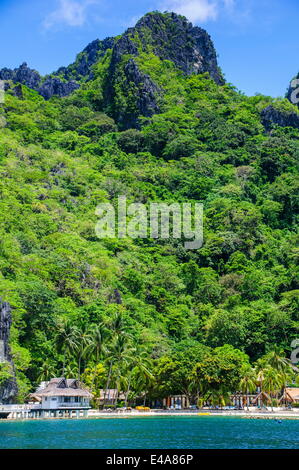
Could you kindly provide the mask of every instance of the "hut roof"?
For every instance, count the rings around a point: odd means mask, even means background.
[[[279,401],[281,401],[285,400],[290,402],[294,402],[299,401],[299,388],[286,388],[282,396]]]
[[[265,392],[263,391],[261,392],[256,396],[252,402],[253,404],[258,403],[256,402],[260,399],[263,401],[269,402],[271,401],[271,397]]]
[[[92,394],[86,389],[82,385],[79,381],[75,379],[53,378],[48,382],[43,384],[38,388],[36,392],[30,395],[30,397],[36,399],[44,397],[63,396],[79,397],[92,398]]]

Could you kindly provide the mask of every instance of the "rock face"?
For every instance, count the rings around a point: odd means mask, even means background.
[[[37,71],[30,69],[25,62],[19,68],[12,70],[5,68],[0,71],[0,80],[8,80],[25,85],[41,94],[45,99],[49,99],[53,96],[64,97],[69,95],[75,90],[80,87],[80,83],[93,79],[93,72],[92,67],[104,56],[108,49],[112,50],[111,60],[106,81],[103,92],[103,100],[105,109],[118,123],[122,129],[139,126],[138,116],[149,117],[159,112],[159,98],[162,92],[149,76],[140,70],[135,59],[142,53],[153,53],[161,59],[171,61],[187,75],[193,74],[208,73],[215,82],[220,85],[225,83],[217,63],[217,56],[212,40],[206,31],[201,28],[193,26],[185,17],[172,13],[151,12],[140,19],[134,28],[129,28],[120,38],[113,38],[109,37],[101,41],[97,39],[89,44],[77,57],[74,63],[66,67],[62,67],[49,76],[43,78]],[[130,102],[126,109],[122,109],[121,104],[122,99],[116,96],[119,90],[123,97],[130,96]],[[22,96],[19,90],[16,96]],[[124,58],[128,59],[124,64]]]
[[[0,402],[5,404],[13,402],[14,399],[18,392],[18,390],[14,374],[14,370],[9,346],[10,330],[12,322],[11,309],[9,304],[1,301],[0,298],[0,364],[6,363],[10,364],[12,373],[12,377],[0,385]]]
[[[77,84],[73,81],[68,82],[66,83],[57,78],[47,78],[40,86],[37,91],[47,100],[53,96],[64,97],[70,95],[74,91],[79,88],[79,84]]]
[[[187,75],[208,72],[213,80],[220,85],[225,83],[217,63],[217,55],[211,39],[206,31],[198,27],[194,27],[186,18],[174,13],[164,13],[154,12],[146,15],[138,22],[134,28],[129,28],[114,45],[109,72],[109,81],[104,92],[107,105],[115,100],[115,88],[119,86],[120,65],[124,57],[129,55],[137,57],[142,52],[152,52],[161,59],[171,61]],[[135,110],[131,107],[130,112],[116,110],[113,117],[123,129],[133,127],[138,127],[138,114],[149,118],[155,113],[159,112],[159,95],[161,91],[149,76],[140,71],[135,61],[132,57],[123,70],[125,78],[124,83],[132,83],[136,88],[130,91],[136,96]],[[128,91],[125,85],[123,91],[125,95]]]
[[[135,105],[137,106],[132,110],[120,110],[114,117],[121,129],[138,128],[139,126],[138,119],[140,115],[146,117],[150,117],[159,112],[159,107],[157,102],[157,98],[162,91],[151,79],[149,76],[140,71],[136,62],[132,59],[130,59],[124,68],[125,83],[134,84]],[[113,92],[108,95],[108,100],[113,102]]]
[[[276,125],[283,127],[293,127],[299,129],[299,115],[295,112],[290,112],[279,110],[274,107],[270,105],[261,112],[262,123],[267,131],[269,131]]]
[[[20,67],[13,70],[5,68],[0,71],[0,80],[8,80],[25,85],[30,88],[36,91],[40,94],[46,99],[48,99],[55,95],[61,97],[67,96],[81,86],[74,81],[64,82],[58,78],[50,78],[43,79],[38,72],[28,67],[27,63],[23,63]]]
[[[66,80],[75,80],[79,81],[83,78],[89,80],[93,78],[91,67],[99,61],[105,54],[108,49],[112,49],[116,41],[116,39],[112,37],[109,37],[101,41],[98,39],[90,43],[82,52],[78,54],[75,62],[67,67],[61,67],[51,75],[63,77]]]
[[[290,83],[286,96],[286,97],[291,103],[296,105],[299,106],[299,73]]]
[[[217,84],[224,84],[224,80],[218,66],[216,52],[212,40],[206,31],[199,27],[194,27],[185,17],[172,13],[163,13],[154,12],[146,15],[138,21],[135,28],[127,31],[127,36],[138,34],[141,43],[146,47],[151,46],[155,55],[164,60],[170,60],[186,74],[196,74],[208,72]]]
[[[137,56],[141,45],[143,51],[151,51],[156,55],[163,60],[170,60],[187,75],[208,72],[217,84],[224,84],[224,80],[218,66],[216,52],[212,41],[207,32],[203,28],[195,27],[184,17],[173,13],[163,13],[154,12],[146,15],[140,19],[134,28],[129,28],[126,32],[117,42],[113,51],[112,62],[117,62],[125,54],[131,54]],[[133,40],[138,38],[138,42]]]

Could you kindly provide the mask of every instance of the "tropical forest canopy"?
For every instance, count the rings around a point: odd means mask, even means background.
[[[209,73],[185,73],[173,60],[161,59],[151,41],[151,29],[144,29],[142,37],[132,33],[129,38],[139,54],[122,53],[116,62],[112,44],[89,69],[89,77],[72,74],[81,86],[68,96],[45,99],[32,89],[9,82],[1,110],[0,153],[0,297],[14,308],[11,345],[21,400],[41,381],[57,376],[80,376],[87,385],[100,388],[111,387],[137,394],[145,391],[154,397],[187,392],[193,384],[204,393],[210,388],[234,392],[238,387],[242,371],[266,359],[275,348],[290,358],[292,340],[298,336],[298,254],[297,241],[299,128],[274,126],[266,131],[260,114],[270,105],[279,112],[299,113],[288,100],[259,95],[248,98],[223,80],[213,79]],[[119,195],[126,195],[128,202],[201,202],[204,206],[204,246],[198,250],[186,250],[182,239],[98,239],[95,232],[97,205],[104,202],[116,204]],[[148,86],[153,97],[152,112],[142,112],[139,89]],[[2,376],[7,378],[7,370],[3,366]]]

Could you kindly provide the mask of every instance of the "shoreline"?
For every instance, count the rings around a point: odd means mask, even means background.
[[[57,418],[59,417],[44,418],[14,419],[12,418],[0,419],[0,423],[3,422],[46,421],[51,420],[51,421],[55,420],[59,421],[64,420],[70,420],[75,421],[80,420],[103,419],[113,419],[117,418],[121,419],[136,418],[170,417],[196,417],[200,418],[209,417],[228,417],[248,419],[264,419],[295,420],[299,420],[299,411],[253,411],[231,411],[225,410],[221,411],[209,410],[203,411],[197,410],[196,412],[184,411],[156,411],[152,410],[151,412],[108,412],[94,411],[89,413],[87,417]]]
[[[184,411],[153,411],[149,412],[112,412],[108,413],[100,412],[96,412],[90,413],[86,419],[97,418],[110,418],[151,417],[177,417],[175,416],[184,417],[232,417],[252,419],[295,419],[293,420],[299,419],[299,411],[252,411],[234,411],[222,410],[224,411],[206,410],[202,411],[198,409],[196,412]]]
[[[249,410],[184,410],[154,410],[141,412],[133,410],[131,411],[116,411],[106,412],[98,410],[89,410],[87,417],[77,417],[67,418],[63,417],[31,418],[24,419],[8,418],[0,419],[0,422],[22,422],[26,421],[71,420],[109,419],[120,418],[118,419],[132,418],[174,417],[226,417],[230,417],[248,419],[280,419],[299,420],[299,410],[284,410],[274,409],[273,411],[269,410],[254,410]]]

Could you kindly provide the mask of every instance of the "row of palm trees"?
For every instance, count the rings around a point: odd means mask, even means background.
[[[85,369],[91,365],[104,364],[106,373],[106,380],[104,386],[104,399],[103,406],[110,400],[109,391],[112,387],[118,391],[113,400],[116,407],[119,391],[125,391],[125,407],[132,394],[132,384],[136,393],[142,394],[149,387],[153,380],[151,369],[150,359],[141,345],[134,344],[132,337],[125,329],[122,315],[118,312],[108,320],[97,325],[89,326],[83,323],[80,327],[69,321],[60,322],[57,326],[55,341],[57,352],[62,358],[62,368],[61,372],[63,377],[72,377],[76,376],[80,381]],[[48,380],[57,373],[50,359],[42,365],[38,379],[39,381]],[[100,399],[100,388],[94,392]]]
[[[143,396],[145,401],[147,397],[147,391],[152,389],[156,383],[153,371],[153,365],[148,353],[142,346],[135,344],[131,336],[127,331],[121,313],[117,313],[105,322],[95,325],[89,326],[85,324],[79,327],[68,321],[60,322],[57,326],[55,341],[57,353],[61,355],[62,361],[62,376],[67,377],[77,376],[79,380],[87,367],[91,370],[101,363],[103,367],[101,380],[96,387],[96,373],[92,372],[91,386],[96,397],[100,399],[100,390],[104,389],[103,407],[110,400],[109,391],[112,387],[118,391],[113,400],[116,407],[120,390],[125,394],[125,407],[132,398]],[[249,404],[249,395],[254,394],[258,391],[261,395],[266,394],[277,402],[287,385],[294,379],[294,370],[289,360],[284,357],[282,352],[275,348],[271,352],[257,361],[253,367],[248,365],[243,368],[239,385],[239,392],[246,396],[246,403]],[[229,403],[231,391],[222,390],[221,386],[216,390],[210,390],[205,396],[198,399],[199,404],[208,401],[213,404],[222,406]],[[57,371],[49,358],[43,364],[40,370],[39,381],[48,380],[56,375]]]
[[[271,399],[271,406],[274,400],[278,403],[279,397],[281,397],[284,392],[287,385],[291,383],[295,377],[294,369],[290,361],[284,357],[282,353],[278,348],[275,348],[265,356],[257,361],[254,367],[248,367],[243,370],[242,377],[240,381],[240,391],[247,396],[246,402],[248,407],[248,395],[254,393],[258,390],[262,401],[263,401],[262,393],[265,392]]]

